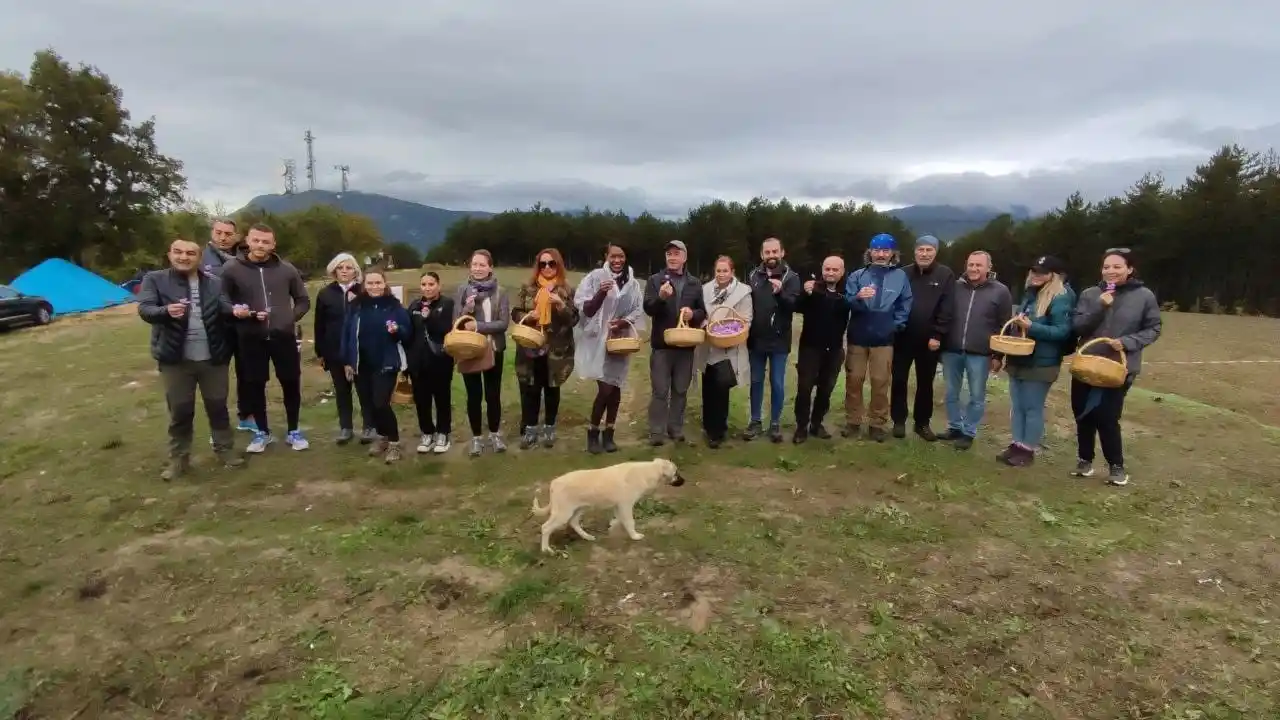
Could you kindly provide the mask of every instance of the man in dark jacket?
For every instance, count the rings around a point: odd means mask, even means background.
[[[925,235],[917,239],[914,252],[915,263],[904,268],[912,287],[912,307],[905,331],[896,336],[894,345],[891,394],[891,415],[894,437],[905,438],[907,413],[908,380],[913,364],[915,368],[916,384],[913,407],[914,431],[921,438],[932,443],[938,438],[930,426],[934,400],[934,382],[939,363],[941,343],[949,328],[952,310],[951,299],[955,284],[955,274],[951,269],[936,262],[939,242],[935,236]]]
[[[822,424],[830,405],[830,399],[844,360],[845,334],[849,319],[850,308],[841,283],[845,269],[844,261],[838,256],[830,256],[823,261],[821,282],[811,278],[803,284],[803,292],[797,304],[797,310],[804,318],[799,343],[797,368],[798,380],[795,404],[796,428],[793,438],[794,443],[803,443],[810,435],[822,439],[829,439],[831,435]]]
[[[301,359],[296,337],[296,324],[310,309],[310,299],[303,280],[297,269],[275,253],[276,242],[273,230],[268,225],[256,224],[248,230],[246,256],[236,258],[223,269],[221,279],[237,319],[237,340],[249,398],[248,406],[259,427],[245,452],[261,453],[274,441],[267,419],[266,385],[270,368],[274,366],[276,378],[281,385],[288,425],[287,443],[295,450],[306,450],[309,444],[298,428],[301,399]]]
[[[685,441],[683,429],[688,389],[693,378],[694,348],[669,347],[664,340],[664,331],[676,326],[681,317],[689,327],[701,327],[706,318],[702,288],[696,277],[686,274],[687,248],[681,240],[671,240],[665,246],[666,268],[648,278],[644,291],[643,310],[652,320],[650,366],[652,396],[648,411],[649,439],[652,446],[661,446],[667,437],[677,442]]]
[[[204,247],[199,265],[205,273],[219,276],[227,263],[244,254],[245,248],[239,235],[235,221],[230,218],[223,217],[214,219],[210,233],[210,240]],[[246,399],[253,391],[246,392],[244,386],[244,374],[236,344],[236,338],[233,332],[230,340],[233,357],[237,388],[237,412],[239,423],[237,429],[253,433],[258,429],[247,407]]]
[[[753,316],[747,342],[750,371],[750,421],[742,439],[749,441],[758,436],[762,429],[762,410],[766,370],[769,378],[771,400],[768,436],[774,443],[782,441],[780,422],[785,400],[785,379],[787,363],[792,344],[792,321],[797,301],[802,291],[802,279],[784,262],[785,252],[779,239],[770,237],[763,242],[761,248],[761,264],[751,271],[747,279],[752,291]]]
[[[948,431],[945,439],[954,442],[957,449],[964,450],[971,448],[984,415],[986,402],[986,386],[989,374],[999,372],[1004,363],[1002,357],[992,355],[990,340],[1012,316],[1013,301],[1009,289],[995,279],[990,254],[984,251],[975,251],[968,256],[964,275],[956,281],[953,299],[954,309],[948,331],[942,342],[943,353],[941,359],[946,387],[946,407],[948,419]],[[969,398],[963,407],[960,402],[960,389],[965,383],[968,387]]]
[[[235,468],[244,462],[233,454],[233,436],[227,407],[228,367],[232,352],[230,318],[232,310],[223,293],[219,278],[197,270],[200,248],[193,241],[174,240],[168,252],[171,268],[149,272],[143,279],[138,295],[138,311],[141,318],[151,324],[151,354],[158,363],[170,416],[169,431],[169,462],[161,477],[167,482],[189,471],[197,388],[201,394],[212,433],[215,454],[224,465]]]

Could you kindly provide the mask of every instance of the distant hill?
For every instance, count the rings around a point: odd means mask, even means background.
[[[898,218],[916,235],[932,234],[944,243],[950,242],[970,232],[982,229],[988,222],[1002,214],[1008,213],[1017,221],[1029,219],[1032,215],[1025,206],[1012,206],[1003,210],[989,207],[940,205],[915,205],[888,211],[886,213]]]
[[[388,243],[405,242],[424,252],[441,243],[451,225],[466,217],[484,218],[491,217],[493,213],[442,209],[373,193],[350,191],[342,193],[325,190],[310,190],[290,195],[271,194],[259,196],[250,201],[245,208],[254,207],[279,214],[303,210],[315,205],[333,205],[346,212],[363,215],[373,220]]]

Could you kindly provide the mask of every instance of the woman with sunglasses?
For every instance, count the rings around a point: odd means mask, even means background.
[[[518,291],[513,309],[513,319],[540,330],[546,335],[546,345],[534,350],[518,347],[515,356],[515,369],[520,388],[522,423],[521,449],[529,449],[540,443],[550,449],[556,441],[555,427],[560,401],[561,387],[573,372],[575,349],[573,330],[579,319],[579,312],[573,301],[574,291],[567,283],[563,259],[558,250],[550,248],[538,252],[531,279]],[[541,413],[544,421],[538,424]]]
[[[1115,359],[1124,352],[1129,374],[1119,388],[1100,388],[1091,386],[1073,377],[1071,385],[1072,410],[1077,423],[1078,461],[1072,476],[1087,478],[1094,475],[1095,439],[1100,442],[1103,455],[1109,467],[1107,483],[1114,486],[1125,486],[1129,478],[1125,468],[1120,422],[1126,396],[1141,369],[1142,351],[1159,338],[1163,326],[1157,296],[1137,277],[1131,249],[1127,248],[1111,248],[1104,252],[1100,283],[1083,291],[1080,295],[1073,314],[1073,328],[1081,344],[1097,338],[1107,338],[1108,342],[1093,345],[1087,352],[1101,352]]]

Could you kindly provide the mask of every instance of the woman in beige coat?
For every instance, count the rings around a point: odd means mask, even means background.
[[[724,350],[703,342],[698,348],[694,367],[702,368],[702,420],[709,447],[718,448],[723,442],[727,433],[731,389],[736,386],[746,386],[749,382],[749,364],[747,348],[745,343]],[[713,280],[703,286],[703,298],[709,318],[720,320],[729,314],[724,311],[716,312],[717,308],[728,306],[738,313],[746,327],[750,326],[753,313],[751,287],[735,279],[733,261],[725,255],[716,260]]]

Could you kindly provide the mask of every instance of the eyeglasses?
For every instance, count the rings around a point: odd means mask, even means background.
[[[557,266],[556,261],[552,260],[545,261],[539,261],[538,264],[539,268],[553,268]]]

